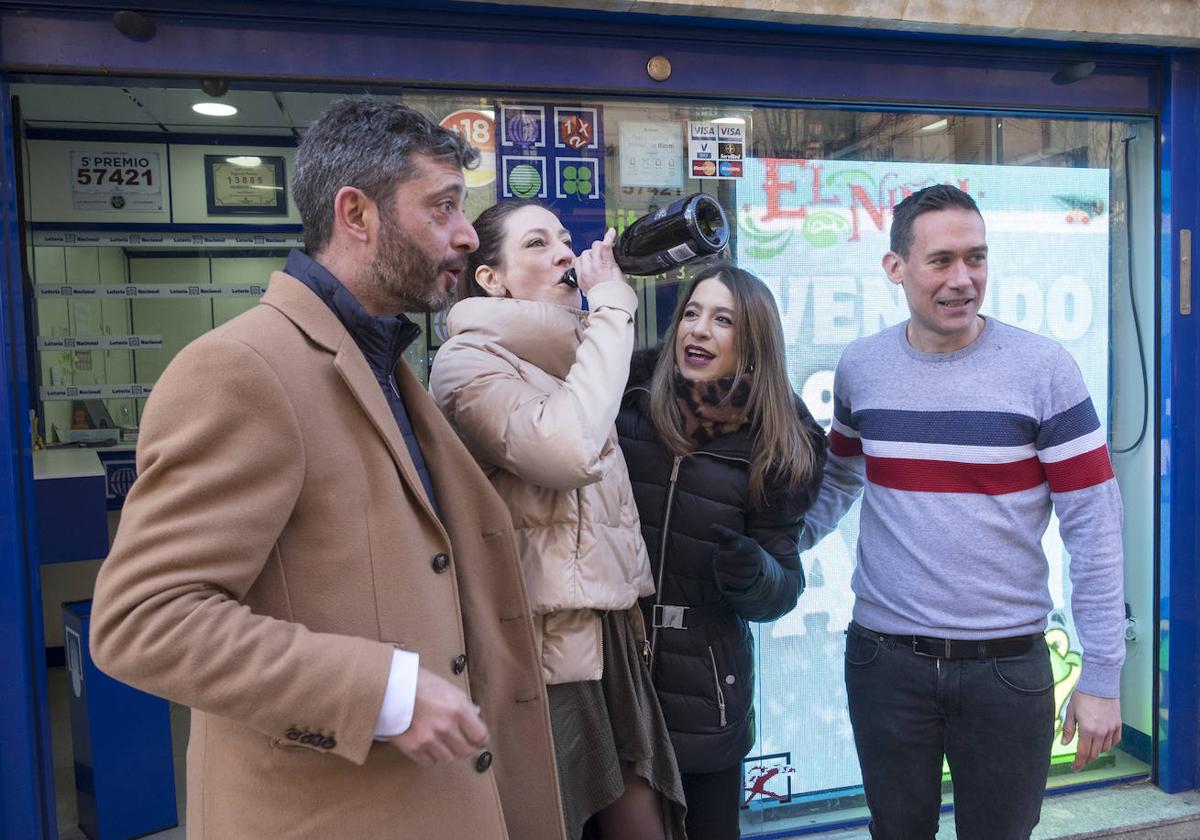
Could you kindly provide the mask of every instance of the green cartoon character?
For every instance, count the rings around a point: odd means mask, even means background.
[[[1069,757],[1075,755],[1078,736],[1066,745],[1061,744],[1065,706],[1080,677],[1081,671],[1081,652],[1070,649],[1070,640],[1066,631],[1059,626],[1045,632],[1046,641],[1049,648],[1054,684],[1055,714],[1055,730],[1052,751],[1052,759],[1059,759],[1061,755]]]

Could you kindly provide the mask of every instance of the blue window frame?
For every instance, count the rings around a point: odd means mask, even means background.
[[[18,219],[12,119],[7,83],[0,79],[0,96],[5,104],[0,110],[0,249],[0,345],[3,349],[3,363],[0,367],[0,495],[0,631],[0,667],[4,674],[5,689],[0,692],[0,809],[0,833],[14,837],[57,837],[53,792],[40,585],[36,572],[37,538],[34,524],[32,463],[29,454],[31,393]]]

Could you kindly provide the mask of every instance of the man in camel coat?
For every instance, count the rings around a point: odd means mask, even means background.
[[[193,708],[188,761],[187,837],[226,840],[373,838],[560,840],[563,832],[547,705],[509,517],[505,506],[399,355],[418,331],[402,314],[443,308],[477,240],[462,211],[463,169],[478,157],[464,141],[401,104],[358,97],[335,102],[312,124],[298,151],[293,193],[305,226],[306,253],[292,252],[285,272],[275,272],[260,305],[201,337],[179,353],[156,384],[143,416],[137,455],[139,477],[126,502],[117,539],[96,583],[91,642],[97,664],[116,678]]]

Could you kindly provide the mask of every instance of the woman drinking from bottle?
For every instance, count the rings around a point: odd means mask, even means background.
[[[651,636],[651,671],[680,767],[688,809],[686,824],[689,840],[734,840],[743,790],[741,763],[755,742],[753,642],[748,623],[778,619],[794,607],[804,584],[797,543],[804,516],[819,488],[826,450],[825,436],[787,380],[782,325],[771,291],[756,277],[726,262],[705,266],[681,295],[665,340],[657,355],[640,353],[617,422],[656,582],[656,595],[642,601]]]
[[[569,235],[555,215],[534,201],[509,201],[487,208],[474,223],[481,245],[471,256],[447,324],[451,337],[439,350],[430,376],[433,395],[510,508],[547,686],[568,838],[579,840],[587,822],[606,840],[682,838],[683,798],[670,742],[644,658],[647,642],[637,599],[653,594],[652,578],[626,468],[614,427],[632,355],[637,297],[613,259],[614,230],[576,258]],[[581,291],[588,296],[589,312],[581,311]]]

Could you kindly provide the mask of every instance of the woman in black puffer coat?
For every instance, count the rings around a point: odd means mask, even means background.
[[[730,840],[737,837],[742,788],[741,762],[755,742],[753,641],[747,622],[775,620],[793,609],[805,584],[797,544],[805,513],[817,493],[825,458],[825,435],[787,381],[782,328],[772,294],[758,278],[729,264],[708,265],[683,292],[661,350],[635,353],[630,382],[617,423],[656,583],[656,595],[641,602],[650,634],[652,673],[682,775],[687,802],[687,832],[690,840]]]

